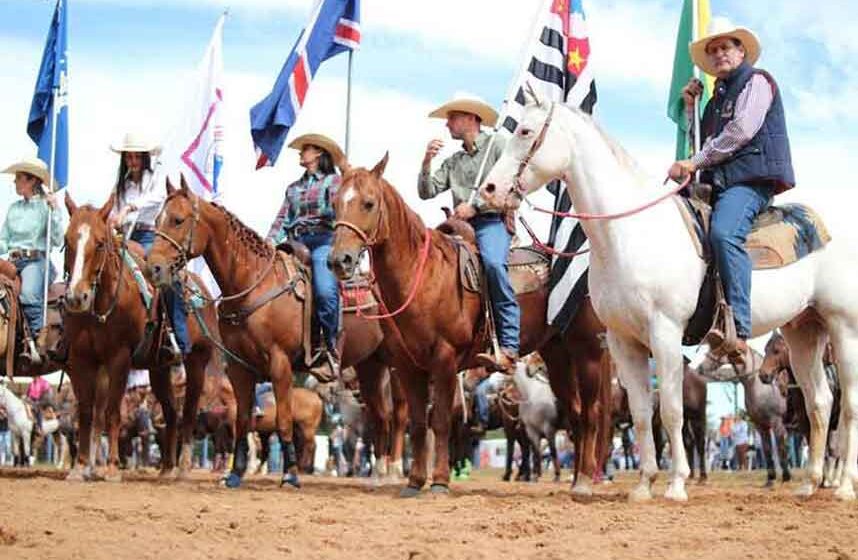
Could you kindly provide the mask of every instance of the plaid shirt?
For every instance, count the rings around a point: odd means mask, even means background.
[[[286,189],[283,203],[269,231],[267,238],[278,243],[286,237],[292,229],[299,225],[313,228],[328,227],[332,228],[335,217],[333,206],[333,199],[341,183],[341,177],[336,174],[324,175],[318,172],[312,174],[306,173],[297,181],[289,185]]]

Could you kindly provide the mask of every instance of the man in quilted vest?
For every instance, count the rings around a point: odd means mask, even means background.
[[[767,72],[753,67],[762,51],[758,39],[749,29],[732,26],[725,18],[714,18],[708,35],[690,45],[692,59],[703,71],[717,78],[714,95],[705,108],[702,123],[702,148],[689,159],[675,162],[667,173],[673,180],[681,180],[698,170],[702,170],[702,180],[713,185],[710,241],[726,299],[733,312],[737,337],[736,345],[725,344],[725,335],[717,329],[711,330],[706,339],[715,354],[726,355],[736,367],[744,367],[748,358],[747,338],[751,336],[751,312],[750,303],[752,263],[744,245],[756,217],[769,206],[774,195],[793,187],[795,183],[781,95],[775,81]],[[693,78],[682,92],[689,118],[693,114],[694,99],[702,93],[702,82]]]

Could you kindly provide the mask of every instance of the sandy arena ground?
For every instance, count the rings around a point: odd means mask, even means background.
[[[216,559],[318,558],[383,559],[617,558],[762,559],[858,559],[858,504],[839,504],[827,489],[805,502],[791,497],[794,484],[761,490],[762,474],[716,475],[708,486],[689,485],[691,500],[685,505],[669,503],[659,497],[644,505],[629,505],[625,498],[636,477],[623,474],[615,484],[598,486],[597,495],[589,504],[572,501],[566,483],[539,482],[535,484],[499,482],[497,472],[481,472],[471,481],[455,483],[450,497],[423,496],[410,501],[396,498],[399,486],[372,488],[363,480],[306,477],[301,491],[280,490],[275,476],[251,478],[239,492],[220,489],[211,474],[198,471],[189,482],[160,484],[153,474],[129,475],[124,483],[65,483],[56,470],[0,471],[0,559]],[[656,487],[660,497],[665,487],[663,476]]]

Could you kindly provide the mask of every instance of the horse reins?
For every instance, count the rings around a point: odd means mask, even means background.
[[[107,240],[107,247],[101,248],[96,247],[96,251],[102,251],[103,257],[98,267],[95,278],[89,292],[92,299],[92,309],[84,312],[79,312],[66,308],[65,311],[72,314],[83,313],[87,313],[93,316],[100,324],[104,324],[117,307],[123,278],[122,261],[122,255],[116,250],[112,233],[108,231]],[[95,310],[98,289],[102,282],[102,277],[109,256],[115,255],[117,262],[117,274],[118,276],[113,297],[105,313],[99,314]],[[64,274],[67,286],[69,282],[69,274],[67,261],[64,266]],[[124,241],[121,245],[121,251],[127,251]]]

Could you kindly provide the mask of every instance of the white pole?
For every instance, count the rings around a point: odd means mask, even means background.
[[[351,124],[351,105],[352,83],[353,59],[353,49],[350,49],[348,53],[347,93],[346,100],[346,116],[345,139],[345,153],[347,161],[350,154]]]
[[[695,154],[698,153],[701,147],[700,128],[700,104],[701,96],[695,96],[694,101],[693,118],[693,149]],[[692,0],[692,36],[691,41],[692,43],[697,40],[700,34],[699,25],[698,0]],[[693,62],[693,74],[696,79],[700,80],[700,69]],[[699,182],[699,172],[697,172],[697,179]]]
[[[42,307],[43,329],[47,322],[47,310],[51,260],[52,215],[53,211],[51,205],[46,203],[47,207],[46,241],[45,246],[45,265],[43,283],[43,298]],[[51,196],[54,192],[55,173],[54,166],[56,159],[56,123],[59,113],[57,109],[57,103],[59,88],[54,86],[52,95],[51,155],[49,165],[49,176],[48,195]]]
[[[516,94],[521,82],[521,78],[529,65],[530,61],[530,48],[542,33],[541,17],[545,14],[553,0],[544,0],[534,15],[531,25],[531,34],[523,45],[521,57],[522,62],[517,73],[514,74],[502,103],[497,122],[494,129],[477,174],[468,203],[472,205],[477,195],[480,182],[484,172],[488,156],[493,148],[496,136],[503,124],[510,101]]]

